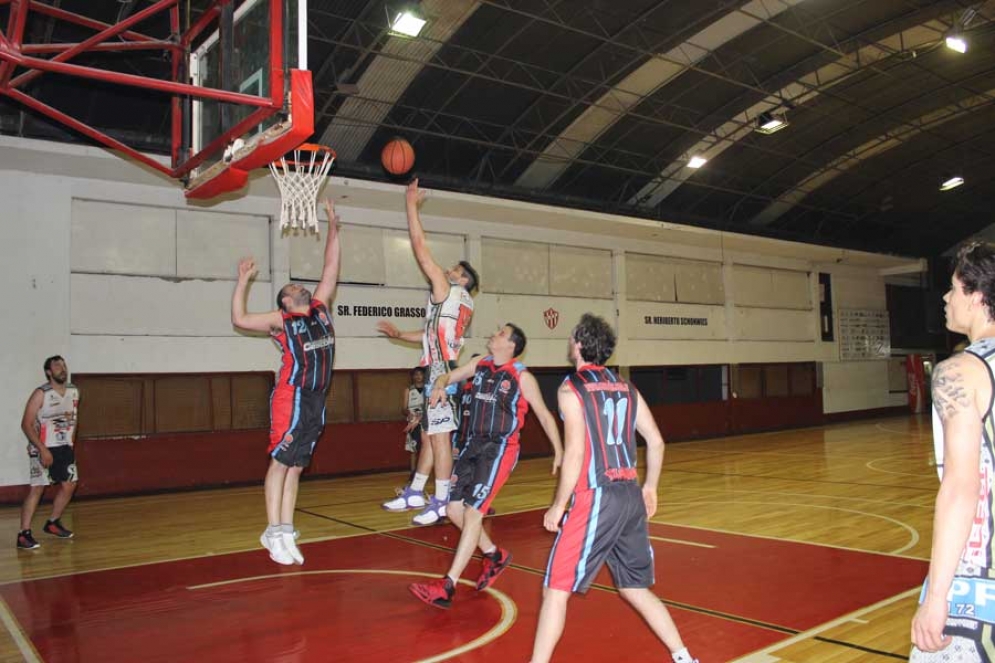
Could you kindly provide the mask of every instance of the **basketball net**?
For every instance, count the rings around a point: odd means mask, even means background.
[[[282,203],[280,221],[281,230],[298,229],[318,231],[317,198],[336,156],[334,151],[324,146],[305,144],[294,150],[293,159],[288,161],[285,157],[270,163],[269,167],[279,189]]]

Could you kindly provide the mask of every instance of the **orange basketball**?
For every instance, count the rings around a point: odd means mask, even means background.
[[[415,161],[415,153],[413,148],[409,142],[403,138],[394,138],[385,145],[381,154],[381,161],[384,168],[388,173],[397,176],[403,175],[412,169]]]

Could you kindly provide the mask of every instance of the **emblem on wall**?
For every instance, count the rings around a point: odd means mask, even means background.
[[[552,307],[547,309],[543,312],[543,316],[546,326],[551,330],[555,329],[559,320],[559,312]]]

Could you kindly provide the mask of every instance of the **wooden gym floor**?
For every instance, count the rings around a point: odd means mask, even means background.
[[[261,486],[74,503],[63,521],[78,534],[69,542],[39,534],[40,550],[16,551],[17,508],[0,509],[0,522],[8,544],[0,548],[0,661],[257,661],[280,662],[528,661],[551,537],[540,528],[554,486],[547,459],[522,461],[496,502],[497,515],[486,521],[494,539],[514,553],[514,565],[484,594],[462,586],[450,612],[424,606],[407,593],[407,584],[421,577],[442,575],[448,566],[457,531],[448,525],[420,529],[408,527],[409,515],[384,513],[378,506],[406,478],[398,473],[302,483],[296,520],[306,561],[304,567],[279,567],[257,545],[264,522]],[[927,571],[936,478],[928,420],[918,418],[889,419],[667,445],[658,512],[651,526],[657,566],[656,592],[669,606],[690,650],[705,663],[725,661],[843,663],[906,660],[918,586]],[[594,589],[570,602],[567,627],[554,661],[662,661],[670,658],[613,590],[605,572]],[[44,504],[36,518],[36,532],[50,507]],[[466,573],[471,581],[479,568],[474,561]],[[329,444],[316,453],[335,453]]]

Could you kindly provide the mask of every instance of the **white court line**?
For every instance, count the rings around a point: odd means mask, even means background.
[[[656,536],[649,535],[648,539],[678,544],[712,549],[717,548],[717,546],[713,545],[690,541]]]
[[[806,631],[735,660],[729,663],[769,663],[782,660],[772,656],[772,654],[784,648],[813,637],[821,633],[851,621],[873,611],[919,594],[922,588],[917,587],[890,598],[860,609],[854,612]]]
[[[43,663],[33,645],[24,633],[4,600],[0,599],[0,619],[7,629],[22,655],[25,662],[30,663]]]
[[[652,518],[649,522],[661,525],[694,529],[738,536],[756,538],[780,542],[823,547],[889,557],[895,557],[929,562],[929,558],[856,548],[846,546],[777,537],[718,528],[698,526]],[[688,502],[683,504],[692,505],[696,502]]]
[[[920,537],[918,531],[909,525],[891,517],[859,510],[833,506],[795,504],[789,505],[779,504],[775,502],[745,501],[737,501],[737,504],[750,504],[768,506],[790,506],[804,508],[840,511],[884,520],[896,525],[907,531],[910,535],[910,541],[906,544],[889,554],[897,555],[915,546],[919,541]],[[691,502],[668,502],[666,506],[681,505],[720,504],[724,505],[728,502],[712,501],[695,501]]]
[[[517,618],[517,604],[506,594],[493,588],[489,588],[483,591],[496,599],[501,607],[501,618],[497,624],[486,632],[473,640],[448,651],[418,661],[414,663],[440,663],[484,646],[496,640],[509,630]],[[439,574],[412,571],[373,569],[331,569],[315,571],[305,571],[294,573],[281,573],[243,578],[191,586],[187,590],[198,590],[230,585],[264,579],[276,579],[297,576],[353,573],[358,574],[372,574],[413,576],[437,578]],[[475,588],[475,583],[460,579],[460,584]]]

